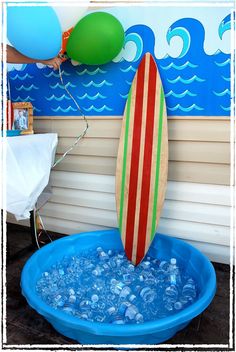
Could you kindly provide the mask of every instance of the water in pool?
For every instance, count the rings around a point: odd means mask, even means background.
[[[55,308],[77,317],[90,321],[116,324],[141,323],[172,315],[193,303],[197,297],[197,288],[193,278],[189,277],[183,268],[182,269],[174,257],[168,261],[155,259],[148,256],[136,267],[127,259],[124,252],[106,251],[99,247],[93,251],[89,251],[79,256],[65,257],[42,274],[36,285],[36,290],[45,302]]]

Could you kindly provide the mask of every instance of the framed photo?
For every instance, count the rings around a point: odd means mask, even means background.
[[[27,102],[16,102],[18,103],[13,103],[13,117],[12,130],[16,130],[20,131],[20,134],[32,134],[34,133],[33,128],[33,107],[31,103]]]

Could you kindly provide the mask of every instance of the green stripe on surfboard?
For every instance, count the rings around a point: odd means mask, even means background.
[[[157,205],[159,187],[160,163],[161,155],[162,133],[163,123],[164,99],[164,95],[163,88],[161,88],[160,101],[159,121],[158,134],[157,156],[156,165],[155,187],[154,194],[153,212],[152,217],[152,219],[151,240],[152,240],[156,231],[156,225]]]
[[[125,186],[126,174],[127,154],[128,145],[129,133],[130,114],[131,104],[132,91],[132,87],[131,87],[128,98],[127,105],[126,120],[125,133],[124,146],[123,157],[122,176],[122,182],[120,200],[120,209],[119,224],[119,228],[122,233],[123,217],[124,195]]]

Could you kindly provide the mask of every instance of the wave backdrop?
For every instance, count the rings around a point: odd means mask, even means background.
[[[81,65],[70,60],[61,65],[64,82],[67,88],[78,102],[85,115],[123,115],[124,109],[131,84],[138,66],[144,54],[148,51],[155,57],[163,84],[165,95],[168,115],[189,116],[230,116],[230,32],[231,26],[230,15],[226,13],[226,9],[220,9],[221,15],[214,16],[215,9],[213,9],[215,32],[210,42],[206,23],[197,15],[191,17],[179,18],[166,26],[161,39],[157,17],[155,25],[144,20],[134,23],[138,16],[133,16],[131,22],[127,21],[127,9],[125,24],[126,34],[124,47],[119,55],[111,63],[101,66],[91,66]],[[12,101],[31,101],[34,107],[34,115],[48,116],[59,115],[80,115],[75,105],[64,89],[57,71],[40,64],[32,65],[9,65],[9,76]],[[122,22],[122,8],[109,11],[118,17]],[[153,13],[155,8],[149,8],[149,15],[144,15],[151,20],[155,19],[155,12],[151,17],[150,9]],[[206,45],[207,38],[211,46],[211,51]],[[163,46],[170,49],[163,51]],[[169,20],[174,18],[170,13]],[[142,9],[136,9],[141,13]]]

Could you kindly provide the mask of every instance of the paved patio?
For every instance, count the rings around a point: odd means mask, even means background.
[[[7,264],[7,345],[37,344],[38,345],[63,344],[69,345],[78,343],[57,333],[49,323],[32,309],[29,306],[24,298],[21,294],[20,285],[20,277],[22,268],[27,260],[33,252],[33,249],[22,257]],[[229,266],[227,265],[213,263],[216,271],[217,279],[217,291],[214,300],[206,310],[198,317],[192,320],[191,324],[165,343],[172,344],[228,344],[229,340],[229,281],[230,273]],[[30,244],[30,234],[29,229],[16,225],[8,224],[7,236],[9,243],[10,255]],[[221,350],[227,351],[227,347]],[[184,350],[183,346],[180,350]],[[198,349],[194,348],[195,352]]]

